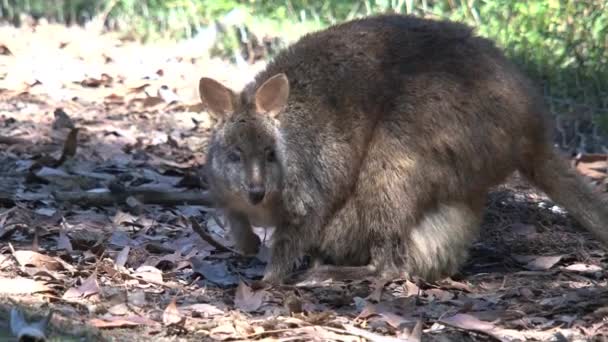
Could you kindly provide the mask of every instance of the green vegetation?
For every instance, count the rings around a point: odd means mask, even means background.
[[[223,25],[215,52],[230,57],[241,48],[236,28],[246,27],[257,36],[278,36],[285,41],[291,41],[303,33],[338,22],[371,14],[389,11],[462,21],[475,26],[480,34],[492,38],[507,51],[508,55],[523,66],[530,75],[545,84],[551,96],[571,99],[605,109],[608,104],[608,1],[604,0],[395,0],[336,0],[324,1],[302,0],[203,0],[197,1],[173,0],[0,0],[0,17],[13,22],[19,22],[19,15],[24,13],[54,21],[82,24],[100,13],[105,20],[106,27],[124,32],[135,39],[150,40],[163,38],[174,39],[194,36],[214,23],[219,22]]]

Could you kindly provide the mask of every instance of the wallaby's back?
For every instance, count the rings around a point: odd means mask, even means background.
[[[290,81],[290,101],[281,121],[287,150],[294,153],[288,164],[312,171],[320,180],[311,188],[312,196],[326,198],[347,196],[351,191],[371,140],[379,124],[387,129],[381,133],[400,140],[404,152],[428,156],[427,166],[421,169],[427,178],[432,179],[433,170],[438,169],[437,178],[448,178],[438,181],[430,191],[440,191],[447,196],[484,190],[498,182],[528,159],[528,155],[537,153],[538,146],[546,144],[545,112],[537,92],[490,41],[473,36],[470,28],[461,24],[393,15],[384,15],[345,23],[305,36],[287,50],[277,56],[249,87],[250,93],[260,84],[276,73],[285,73]],[[426,196],[427,189],[420,189],[421,196]]]

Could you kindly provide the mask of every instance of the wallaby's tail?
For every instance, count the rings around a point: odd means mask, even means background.
[[[538,155],[520,170],[531,182],[545,192],[553,201],[562,206],[581,224],[608,247],[608,204],[592,191],[590,187],[580,175],[552,150],[549,147],[546,152]]]

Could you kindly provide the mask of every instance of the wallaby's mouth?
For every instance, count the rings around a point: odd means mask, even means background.
[[[250,202],[254,205],[261,203],[265,196],[265,189],[261,188],[253,188],[255,189],[250,189],[248,195]]]

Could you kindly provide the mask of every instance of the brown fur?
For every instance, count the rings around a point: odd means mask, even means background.
[[[393,15],[385,15],[347,22],[304,37],[280,54],[239,94],[201,80],[201,97],[215,113],[227,112],[226,121],[215,133],[209,155],[208,172],[210,184],[219,204],[227,209],[231,222],[238,216],[237,233],[249,238],[237,238],[241,248],[255,250],[260,241],[251,237],[249,223],[276,226],[272,255],[265,277],[268,281],[283,281],[292,269],[294,261],[308,252],[333,264],[347,267],[322,266],[316,274],[359,277],[372,274],[418,276],[432,281],[456,272],[467,256],[467,249],[476,236],[487,190],[517,170],[569,211],[603,242],[608,242],[608,211],[579,178],[553,151],[547,131],[546,110],[537,91],[490,41],[474,36],[469,28],[460,24]],[[267,192],[260,204],[254,204],[248,199],[252,173]],[[242,160],[228,163],[226,156],[240,148]],[[228,97],[230,101],[213,99],[218,92]],[[277,160],[267,159],[268,153],[273,153]],[[230,103],[227,109],[216,103]]]

